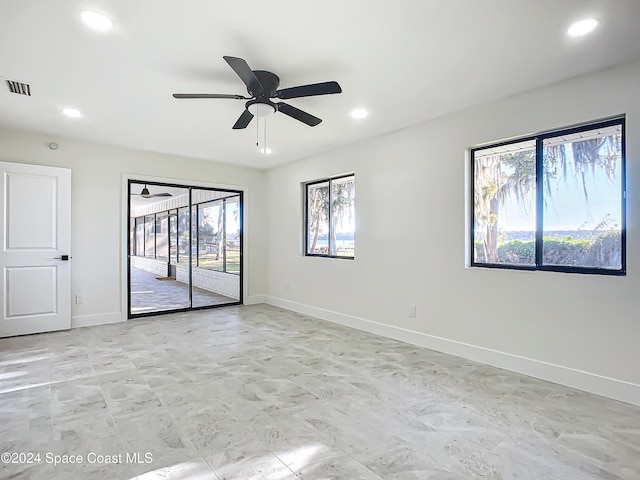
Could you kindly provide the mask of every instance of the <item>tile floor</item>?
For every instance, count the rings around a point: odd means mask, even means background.
[[[640,408],[458,358],[408,345],[264,305],[256,305],[177,314],[96,327],[0,340],[0,452],[14,455],[0,464],[1,479],[64,479],[325,480],[380,480],[533,479],[537,480],[640,479]]]

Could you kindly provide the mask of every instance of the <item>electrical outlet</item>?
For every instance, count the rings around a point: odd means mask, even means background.
[[[416,306],[414,305],[409,305],[408,308],[408,316],[411,317],[416,317]]]
[[[76,294],[76,304],[79,305],[84,303],[84,299],[82,295],[78,294]]]

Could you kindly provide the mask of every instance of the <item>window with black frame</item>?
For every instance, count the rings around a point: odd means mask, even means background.
[[[315,256],[353,259],[355,255],[355,176],[351,174],[342,176],[324,179],[305,184],[305,255],[310,256]]]
[[[188,207],[162,211],[152,215],[143,216],[131,219],[131,254],[165,261],[173,265],[188,262],[191,239],[197,239],[191,250],[193,265],[201,268],[234,274],[240,274],[240,195],[231,195],[226,197],[193,205],[191,221]],[[190,238],[188,234],[190,220],[192,233]]]
[[[198,244],[197,267],[229,273],[239,274],[240,268],[240,198],[237,194],[203,203],[197,205],[198,213],[198,227],[197,232]]]
[[[471,149],[471,156],[473,208],[471,226],[471,266],[620,275],[625,274],[625,185],[624,122],[621,118],[549,132],[517,140]]]

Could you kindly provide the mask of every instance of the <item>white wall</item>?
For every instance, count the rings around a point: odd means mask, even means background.
[[[73,222],[72,291],[84,295],[84,305],[73,305],[74,326],[121,319],[122,173],[207,182],[246,187],[246,302],[259,301],[266,292],[270,303],[371,331],[640,404],[640,241],[640,165],[640,97],[637,93],[640,64],[633,64],[559,84],[452,115],[380,138],[263,172],[229,165],[0,129],[0,160],[72,168]],[[626,277],[613,277],[465,268],[465,150],[473,145],[587,121],[622,113],[627,113],[627,169],[628,273]],[[356,257],[355,261],[302,257],[302,225],[301,182],[351,171],[356,173],[357,203]],[[408,318],[407,305],[417,305],[417,318]],[[52,152],[47,145],[55,139],[61,146]]]
[[[266,210],[264,204],[264,171],[200,160],[125,149],[75,140],[54,138],[49,136],[0,129],[0,161],[65,167],[72,169],[72,292],[84,296],[84,305],[72,305],[72,325],[77,326],[122,320],[122,282],[123,276],[121,256],[126,248],[122,240],[123,208],[123,174],[132,174],[139,178],[160,177],[246,188],[245,199],[245,271],[246,289],[243,296],[246,303],[262,299],[265,291],[266,247],[264,243],[266,223]],[[47,147],[52,140],[60,144],[59,149],[54,151]]]
[[[634,64],[575,79],[465,111],[366,142],[267,171],[269,223],[268,228],[268,302],[324,318],[631,402],[640,404],[640,191],[640,96],[638,92],[640,64]],[[475,145],[621,114],[627,114],[627,167],[628,275],[620,277],[465,268],[466,149]],[[356,175],[356,257],[355,261],[302,257],[302,221],[301,182],[353,171]],[[408,318],[408,304],[417,305],[417,318]]]

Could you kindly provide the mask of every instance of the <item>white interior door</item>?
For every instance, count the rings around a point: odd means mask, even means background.
[[[70,257],[71,237],[71,173],[70,169],[0,162],[2,178],[0,189],[0,210],[2,217],[0,224],[0,237],[2,244],[0,259],[1,276],[0,323],[0,337],[19,335],[66,329],[70,329],[71,305],[70,285],[71,281]]]

